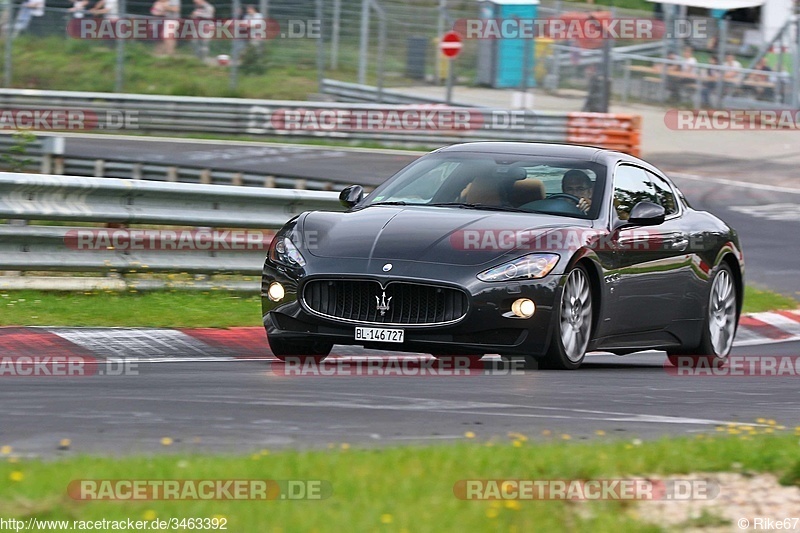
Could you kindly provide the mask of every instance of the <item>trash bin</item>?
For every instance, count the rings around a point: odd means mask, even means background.
[[[425,37],[409,37],[407,40],[407,46],[406,77],[413,79],[425,80],[425,70],[428,45],[428,39]]]

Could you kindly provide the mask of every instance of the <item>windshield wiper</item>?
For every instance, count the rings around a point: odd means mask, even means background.
[[[445,202],[447,203],[440,203],[424,204],[428,206],[441,207],[456,207],[468,209],[501,211],[514,212],[523,212],[527,213],[527,211],[509,206],[502,206],[477,203],[447,202]]]
[[[419,205],[417,204],[408,204],[407,202],[401,201],[384,201],[380,202],[376,202],[368,204],[363,207],[367,208],[366,207],[386,205],[404,206],[407,205]]]

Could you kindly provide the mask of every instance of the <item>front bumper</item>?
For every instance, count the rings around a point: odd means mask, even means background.
[[[373,349],[455,355],[474,355],[491,354],[540,356],[547,350],[553,317],[553,306],[560,296],[563,276],[549,275],[542,279],[487,283],[477,279],[475,266],[431,265],[393,263],[392,275],[375,274],[375,267],[365,260],[362,265],[350,259],[345,265],[335,261],[327,262],[325,271],[310,271],[308,264],[303,271],[293,271],[267,261],[264,266],[261,292],[263,323],[270,338],[308,342],[320,341],[343,345],[357,345]],[[319,316],[308,311],[298,300],[298,290],[302,291],[305,282],[319,277],[330,278],[372,279],[383,282],[395,280],[457,286],[465,290],[469,296],[469,309],[465,317],[455,324],[436,326],[404,325],[404,343],[363,342],[355,340],[355,326],[378,327],[370,324],[347,323]],[[525,319],[514,316],[511,312],[511,305],[517,298],[530,298],[536,305],[536,311],[531,318]],[[284,285],[285,297],[279,302],[271,301],[267,295],[269,285],[276,281]]]

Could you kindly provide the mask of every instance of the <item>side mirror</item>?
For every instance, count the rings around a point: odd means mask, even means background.
[[[646,226],[657,225],[664,222],[666,213],[663,206],[647,201],[641,201],[633,206],[627,223],[633,225]]]
[[[342,190],[339,196],[339,200],[342,205],[348,209],[353,207],[363,199],[364,195],[364,190],[362,186],[358,185],[351,185]]]

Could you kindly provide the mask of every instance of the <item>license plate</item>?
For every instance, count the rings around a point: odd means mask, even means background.
[[[404,340],[404,330],[399,329],[373,328],[357,327],[355,329],[355,339],[363,341],[374,341],[385,342],[402,343]]]

